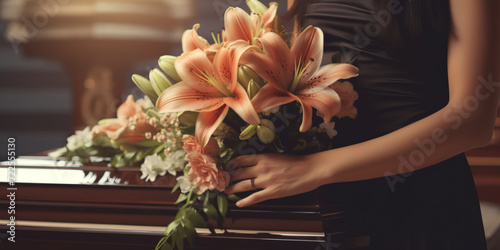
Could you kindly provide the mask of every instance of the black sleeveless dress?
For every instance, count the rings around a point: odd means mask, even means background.
[[[479,250],[486,249],[486,244],[477,194],[468,163],[464,155],[460,154],[439,164],[409,173],[355,182],[331,184],[318,189],[321,201],[322,218],[328,242],[316,249],[381,249],[385,250],[424,249],[456,249]],[[324,31],[325,47],[324,63],[331,59],[331,54],[340,50],[344,55],[343,62],[356,55],[354,63],[360,70],[359,76],[350,80],[360,97],[355,103],[358,110],[357,119],[343,118],[336,121],[336,128],[339,133],[334,139],[337,147],[353,144],[384,135],[428,116],[446,105],[448,98],[448,85],[446,59],[446,34],[430,36],[427,45],[413,48],[410,54],[387,43],[379,34],[384,27],[385,15],[393,10],[389,9],[385,12],[375,11],[371,0],[316,0],[309,5],[305,19],[305,26],[312,25],[320,28]],[[432,147],[420,139],[421,151],[410,157],[404,156],[400,157],[403,168],[410,168],[420,160],[419,156],[425,156],[426,150]],[[358,153],[363,158],[363,152]]]

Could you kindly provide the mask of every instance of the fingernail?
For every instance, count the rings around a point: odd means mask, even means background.
[[[239,201],[235,204],[239,207],[241,207],[241,205],[242,205],[240,201]]]

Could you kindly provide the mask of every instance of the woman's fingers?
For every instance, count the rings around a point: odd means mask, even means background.
[[[226,188],[225,192],[230,194],[232,193],[236,193],[254,190],[257,188],[262,188],[260,187],[259,186],[258,181],[259,180],[255,179],[254,180],[255,189],[252,185],[252,179],[247,179],[236,183]]]
[[[246,179],[255,178],[258,176],[257,169],[258,168],[254,166],[252,167],[246,167],[242,168],[234,169],[231,171],[230,172],[231,178],[231,182],[242,180]]]
[[[257,192],[256,192],[249,196],[237,202],[236,205],[239,207],[244,207],[248,206],[273,198],[271,195],[272,195],[272,192],[268,189],[264,189],[264,190]]]
[[[232,160],[227,164],[227,168],[230,169],[234,169],[242,167],[252,166],[257,164],[260,158],[260,156],[255,154],[252,154],[248,155],[243,155],[239,156]]]

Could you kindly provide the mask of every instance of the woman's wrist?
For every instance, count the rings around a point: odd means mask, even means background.
[[[336,161],[331,159],[336,159],[330,154],[334,153],[331,150],[327,151],[319,152],[308,155],[308,161],[311,162],[311,166],[314,166],[314,171],[317,178],[316,178],[320,186],[333,183],[339,181],[335,173],[336,166]]]

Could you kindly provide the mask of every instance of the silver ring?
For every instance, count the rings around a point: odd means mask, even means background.
[[[255,185],[255,178],[251,178],[250,180],[252,188],[255,190],[257,190],[256,186]]]

